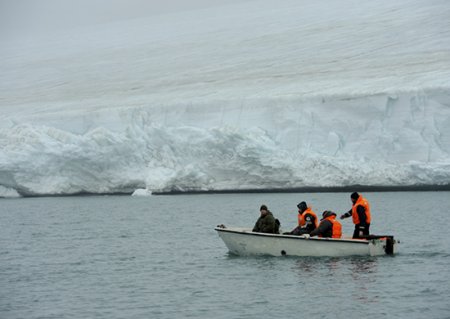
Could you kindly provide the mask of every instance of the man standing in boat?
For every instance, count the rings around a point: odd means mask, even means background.
[[[304,200],[297,205],[298,211],[298,225],[295,229],[290,232],[287,232],[283,234],[297,235],[310,234],[313,230],[317,228],[318,224],[318,219],[316,214],[312,210],[310,206],[309,208]]]
[[[268,209],[266,205],[262,205],[260,208],[260,216],[255,224],[255,225],[252,231],[255,232],[270,233],[274,233],[278,234],[279,232],[279,227],[273,215]]]
[[[351,216],[355,227],[353,235],[353,238],[362,238],[369,235],[369,232],[371,220],[370,207],[368,201],[361,195],[356,192],[351,194],[352,207],[353,208],[346,213],[340,216],[340,220],[341,219],[347,218]]]

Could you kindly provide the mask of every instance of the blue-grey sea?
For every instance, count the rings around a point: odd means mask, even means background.
[[[369,192],[363,194],[370,201],[372,209],[372,234],[393,234],[400,242],[397,256],[328,258],[272,257],[239,257],[230,255],[213,228],[218,224],[233,226],[252,226],[258,217],[260,204],[267,204],[286,231],[296,226],[296,203],[305,200],[319,214],[327,208],[341,213],[350,209],[351,202],[347,193],[280,194],[221,194],[136,197],[126,196],[100,196],[0,199],[0,319],[25,318],[106,318],[356,318],[450,318],[450,192]],[[354,228],[349,218],[343,221],[343,231],[350,234]]]

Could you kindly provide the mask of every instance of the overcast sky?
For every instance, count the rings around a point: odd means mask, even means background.
[[[79,25],[88,24],[101,23],[113,20],[119,20],[136,17],[144,16],[148,16],[173,12],[204,8],[214,6],[218,6],[235,2],[250,1],[248,0],[0,0],[0,28],[2,33],[13,33],[18,30],[24,32],[69,27]]]

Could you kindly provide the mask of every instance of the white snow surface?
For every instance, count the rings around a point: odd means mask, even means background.
[[[139,16],[30,32],[0,32],[0,196],[126,192],[145,195],[160,191],[289,188],[312,186],[383,185],[390,186],[421,185],[446,185],[450,182],[450,7],[447,0],[351,1],[259,0],[197,6],[187,10],[153,13],[140,12]]]

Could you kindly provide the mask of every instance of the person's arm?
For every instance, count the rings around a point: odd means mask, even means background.
[[[255,224],[252,230],[254,232],[258,232],[260,231],[259,226],[260,219],[259,217]]]
[[[321,225],[320,223],[319,227],[318,227],[309,234],[311,236],[309,237],[317,236],[319,234],[319,230]]]
[[[348,218],[348,217],[352,216],[352,210],[350,209],[349,211],[344,214],[340,216],[340,219]]]
[[[323,235],[327,230],[330,224],[330,222],[326,220],[325,220],[321,222],[317,228],[310,233],[310,237],[321,235]]]

